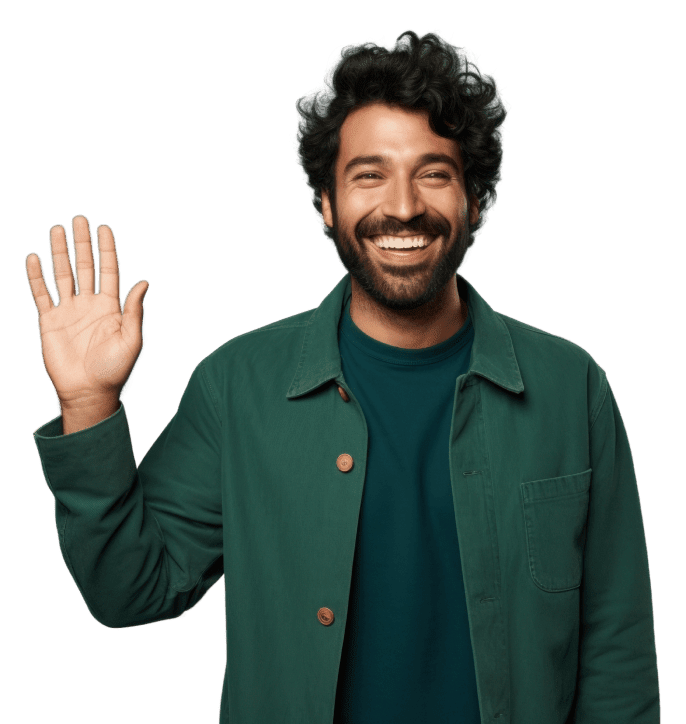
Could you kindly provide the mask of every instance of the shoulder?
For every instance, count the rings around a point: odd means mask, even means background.
[[[229,372],[248,369],[254,372],[267,371],[271,376],[279,368],[293,369],[289,362],[296,361],[302,348],[303,336],[312,316],[318,310],[314,308],[276,321],[236,336],[224,343],[202,359],[198,366],[202,366],[207,375],[219,381]]]
[[[591,419],[602,402],[607,390],[607,378],[604,370],[588,350],[571,340],[536,327],[501,313],[496,313],[508,330],[525,387],[537,386],[548,382],[559,389],[564,388],[578,393],[584,390]]]

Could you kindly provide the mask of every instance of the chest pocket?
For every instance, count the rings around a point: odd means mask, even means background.
[[[544,591],[557,592],[580,587],[581,581],[592,468],[575,474],[521,483],[521,491],[530,573],[535,584]]]

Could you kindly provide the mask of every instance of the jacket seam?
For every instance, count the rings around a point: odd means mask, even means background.
[[[205,364],[204,358],[199,365],[202,378],[204,381],[208,389],[210,398],[212,402],[220,422],[220,426],[222,426],[222,419],[219,407],[218,400],[216,396],[209,377]]]
[[[181,594],[193,591],[204,582],[207,570],[213,566],[219,559],[223,557],[223,551],[202,569],[194,582],[187,587],[177,587],[172,581],[169,573],[168,550],[162,529],[153,511],[150,510],[160,532],[165,550],[165,560],[169,585],[172,590]],[[205,363],[207,358],[204,358],[199,364],[201,376],[207,387],[214,407],[220,422],[220,426],[223,426],[221,415],[219,410],[218,401],[214,392]],[[208,545],[213,545],[219,537],[223,537],[223,530],[212,532],[208,540]]]
[[[271,325],[246,332],[230,340],[237,339],[241,337],[260,332],[264,332],[269,331],[276,329],[287,329],[304,327],[310,325],[310,320],[308,320],[303,322],[295,324],[282,325],[278,322]]]
[[[607,392],[609,387],[606,375],[603,371],[601,389],[598,396],[598,399],[595,404],[592,411],[590,420],[589,433],[592,429],[598,417],[606,399],[607,399]]]

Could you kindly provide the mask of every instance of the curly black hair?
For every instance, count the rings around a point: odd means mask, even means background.
[[[321,189],[335,199],[335,165],[339,147],[340,129],[352,109],[374,102],[381,102],[410,109],[429,110],[429,126],[437,135],[457,141],[461,150],[467,194],[479,200],[479,218],[470,228],[468,247],[473,244],[475,232],[483,225],[485,211],[492,206],[496,198],[495,186],[499,180],[502,155],[501,135],[498,129],[506,117],[506,111],[497,93],[495,81],[489,76],[482,77],[475,65],[456,52],[463,49],[446,44],[437,34],[429,33],[420,38],[411,30],[397,37],[395,48],[391,51],[372,43],[345,47],[341,53],[342,59],[334,69],[329,87],[334,92],[321,99],[318,93],[298,100],[295,105],[303,119],[298,126],[299,158],[314,194],[313,205],[322,214]],[[324,233],[334,239],[333,230],[324,224]],[[409,48],[400,42],[405,36],[409,36]],[[469,71],[470,64],[476,72]]]

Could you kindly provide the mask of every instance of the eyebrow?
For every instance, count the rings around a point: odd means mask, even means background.
[[[343,172],[344,177],[352,170],[360,166],[363,166],[376,164],[384,166],[389,165],[389,158],[381,155],[365,155],[363,156],[357,156],[347,163]],[[432,163],[445,163],[451,166],[456,173],[460,176],[460,170],[458,165],[454,159],[448,155],[440,153],[426,153],[419,158],[416,168]]]

